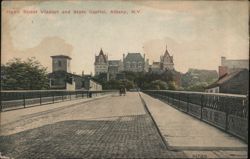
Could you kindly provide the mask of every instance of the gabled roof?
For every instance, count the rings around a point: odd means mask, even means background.
[[[98,60],[99,62],[99,57],[101,57],[102,56],[104,60],[105,63],[107,63],[107,59],[106,54],[105,56],[102,49],[101,48],[99,55],[95,57],[95,64]]]
[[[228,81],[236,76],[240,73],[244,71],[247,71],[247,69],[240,69],[238,70],[237,70],[229,74],[226,74],[220,77],[217,81],[210,85],[206,87],[207,89],[216,87],[221,85]]]
[[[163,56],[163,59],[165,57],[169,57],[170,61],[173,63],[172,55],[171,57],[168,51],[166,46],[166,50]]]
[[[125,59],[125,60],[132,61],[136,61],[143,60],[144,62],[144,59],[140,53],[128,53]]]

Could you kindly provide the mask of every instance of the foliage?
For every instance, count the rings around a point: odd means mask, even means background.
[[[193,69],[189,69],[187,73],[185,73],[182,77],[182,85],[184,89],[184,90],[197,91],[203,91],[206,86],[212,83],[217,80],[218,76],[217,72],[214,70],[205,70]]]
[[[204,83],[200,83],[196,85],[191,85],[191,86],[186,88],[185,90],[190,91],[204,92],[205,88],[205,87],[208,85]]]
[[[151,84],[148,86],[151,86],[147,89],[158,90],[164,90],[168,89],[168,84],[165,82],[161,80],[156,80],[149,83]]]
[[[168,89],[174,90],[177,89],[177,86],[175,82],[174,81],[174,72],[168,71],[166,71],[160,74],[154,73],[156,74],[152,73],[148,72],[149,73],[139,72],[135,72],[126,71],[122,72],[125,74],[125,79],[121,80],[115,80],[113,79],[109,81],[106,81],[106,79],[107,75],[100,74],[100,75],[94,77],[94,79],[98,82],[102,84],[104,90],[105,89],[118,89],[121,85],[125,86],[128,90],[131,89],[137,88],[146,89],[155,89],[159,90],[159,89],[163,90]]]
[[[170,81],[169,84],[169,90],[177,90],[177,86],[175,82],[174,81]]]
[[[1,74],[1,88],[4,90],[35,90],[46,89],[49,87],[49,83],[47,75],[47,68],[43,67],[34,57],[30,58],[29,58],[25,61],[23,61],[19,58],[15,58],[9,61],[6,65],[2,65]]]

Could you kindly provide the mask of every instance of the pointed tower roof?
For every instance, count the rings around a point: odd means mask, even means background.
[[[101,49],[99,55],[104,55],[102,48]]]
[[[173,61],[169,53],[167,47],[167,43],[166,45],[166,50],[163,56],[163,58],[166,57],[170,57],[171,62],[173,62]]]
[[[100,60],[98,59],[102,56],[104,60],[105,63],[107,63],[107,55],[104,55],[104,53],[102,49],[101,47],[101,49],[98,56],[96,56],[95,61],[95,63]]]

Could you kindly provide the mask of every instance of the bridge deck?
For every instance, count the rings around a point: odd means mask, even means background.
[[[168,143],[167,148],[161,137],[155,124],[150,116],[145,109],[138,94],[134,92],[123,96],[114,95],[103,98],[77,100],[11,111],[1,113],[0,146],[0,151],[6,156],[17,158],[115,158],[181,158],[194,157],[198,158],[202,155],[209,157],[222,158],[220,157],[246,158],[247,152],[245,148],[247,145],[235,138],[211,126],[178,111],[163,103],[158,100],[143,94],[142,95],[160,130]],[[179,150],[172,151],[168,148],[174,148]],[[218,151],[218,147],[223,148]],[[198,149],[202,147],[207,149]]]
[[[196,154],[205,155],[210,158],[238,158],[242,158],[246,157],[247,153],[247,144],[236,138],[210,125],[191,116],[179,111],[165,103],[159,100],[142,93],[142,97],[145,101],[149,110],[157,124],[162,134],[167,142],[170,149],[182,150],[190,157]]]

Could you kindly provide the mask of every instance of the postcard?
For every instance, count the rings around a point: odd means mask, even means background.
[[[219,1],[127,0],[99,0],[31,1],[2,1],[1,12],[1,88],[0,123],[0,159],[13,159],[40,158],[59,159],[80,158],[84,159],[93,158],[148,158],[248,158],[249,72],[249,2],[244,0],[240,1]]]

